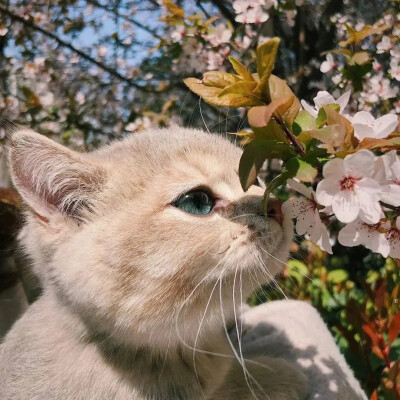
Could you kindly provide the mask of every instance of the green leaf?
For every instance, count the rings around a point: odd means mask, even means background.
[[[309,112],[305,110],[301,110],[298,114],[293,124],[293,133],[297,136],[303,131],[305,131],[313,129],[316,127],[315,119]]]
[[[317,120],[316,121],[316,126],[319,128],[326,124],[327,120],[327,115],[324,109],[324,108],[321,107],[318,112]]]
[[[263,205],[264,215],[268,215],[268,201],[271,194],[274,190],[283,185],[286,184],[287,180],[291,178],[293,178],[294,175],[289,171],[288,170],[284,170],[281,174],[277,175],[268,185],[263,197]]]
[[[294,278],[301,284],[306,276],[308,276],[309,273],[308,268],[304,263],[298,260],[289,260],[287,263],[289,270],[288,272],[290,276]]]
[[[245,80],[250,81],[254,81],[254,79],[252,75],[244,65],[238,60],[231,56],[230,55],[229,60],[236,73]]]
[[[334,283],[335,284],[340,283],[346,281],[349,277],[349,275],[347,271],[342,269],[335,269],[337,270],[333,270],[328,273],[327,278],[328,282]]]
[[[267,126],[259,127],[261,128],[252,127],[256,139],[272,140],[280,142],[288,143],[288,140],[282,129],[283,128],[279,125],[278,125],[276,121],[272,119],[273,120],[270,120]]]
[[[264,76],[269,77],[272,72],[276,58],[276,57],[280,42],[280,38],[275,37],[258,46],[256,53],[257,59],[257,71],[261,80]]]
[[[293,157],[285,163],[285,168],[293,174],[293,176],[304,182],[313,182],[318,172],[316,168],[312,166],[309,162],[305,161],[298,157]]]
[[[245,145],[244,150],[239,165],[239,176],[242,187],[244,191],[247,191],[249,187],[253,184],[262,165],[266,159],[277,158],[281,158],[285,155],[289,154],[293,154],[293,150],[289,144],[259,139],[256,139]]]

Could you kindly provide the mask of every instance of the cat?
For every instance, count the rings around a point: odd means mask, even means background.
[[[0,347],[0,399],[5,400],[110,400],[201,400],[265,399],[276,400],[299,400],[305,397],[307,383],[303,374],[278,357],[244,360],[232,346],[227,330],[237,322],[242,302],[255,288],[255,284],[269,282],[281,269],[292,241],[292,222],[281,213],[279,201],[271,201],[270,218],[265,218],[262,206],[263,189],[254,185],[245,193],[241,187],[237,170],[242,150],[223,137],[185,128],[152,129],[135,134],[90,153],[78,153],[26,128],[16,128],[10,135],[8,151],[9,170],[14,184],[26,205],[24,226],[20,235],[22,246],[33,262],[33,269],[43,285],[43,294],[14,325]]]

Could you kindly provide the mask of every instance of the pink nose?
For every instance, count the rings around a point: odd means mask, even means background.
[[[270,199],[268,203],[268,208],[267,217],[268,217],[275,220],[281,226],[283,222],[282,201],[278,199]]]

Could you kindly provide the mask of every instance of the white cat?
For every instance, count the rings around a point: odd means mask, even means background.
[[[193,130],[177,129],[143,131],[90,154],[78,154],[36,133],[21,128],[10,136],[9,165],[13,182],[26,204],[26,222],[21,235],[23,245],[44,288],[42,297],[35,302],[9,332],[0,348],[0,399],[5,400],[87,400],[256,399],[285,400],[304,399],[306,390],[306,380],[303,374],[279,358],[263,358],[241,362],[237,361],[225,331],[237,321],[241,303],[254,289],[256,284],[268,282],[281,269],[282,261],[287,258],[292,235],[291,221],[282,216],[278,202],[271,206],[271,218],[265,219],[262,210],[262,189],[254,185],[246,194],[241,188],[237,168],[242,151],[224,138]]]

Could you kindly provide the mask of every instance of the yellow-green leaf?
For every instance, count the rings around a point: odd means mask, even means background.
[[[256,82],[252,81],[241,81],[234,83],[224,88],[219,95],[219,97],[221,97],[228,94],[238,94],[246,96],[255,97],[256,97],[253,93],[253,91],[257,85]]]
[[[222,96],[219,96],[223,89],[204,85],[202,81],[198,79],[194,78],[187,78],[183,81],[189,88],[191,90],[198,95],[205,101],[210,104],[217,106],[236,108],[241,107],[250,107],[259,105],[264,104],[253,96],[247,96],[240,94],[232,93],[228,93]]]
[[[280,40],[277,36],[273,38],[258,46],[256,51],[257,59],[257,71],[261,80],[265,76],[269,77],[272,72],[275,63],[276,57],[280,42]]]
[[[389,28],[389,26],[384,24],[383,25],[377,26],[365,25],[360,31],[356,31],[354,28],[349,25],[345,25],[348,33],[348,39],[344,41],[339,42],[339,46],[345,47],[353,43],[357,47],[360,43],[360,42],[369,36],[376,34],[380,34]]]
[[[358,65],[361,65],[371,61],[372,60],[369,55],[366,51],[359,51],[361,52],[357,52],[351,57],[350,61]]]
[[[165,7],[166,7],[170,14],[171,14],[176,17],[181,18],[183,18],[185,13],[185,11],[174,3],[172,0],[162,0]]]
[[[229,57],[229,60],[236,73],[245,80],[248,81],[254,81],[254,79],[252,75],[244,65],[238,60],[233,57]]]
[[[224,88],[237,82],[241,79],[236,75],[220,71],[209,71],[204,74],[202,78],[202,83],[207,86],[213,87]]]

